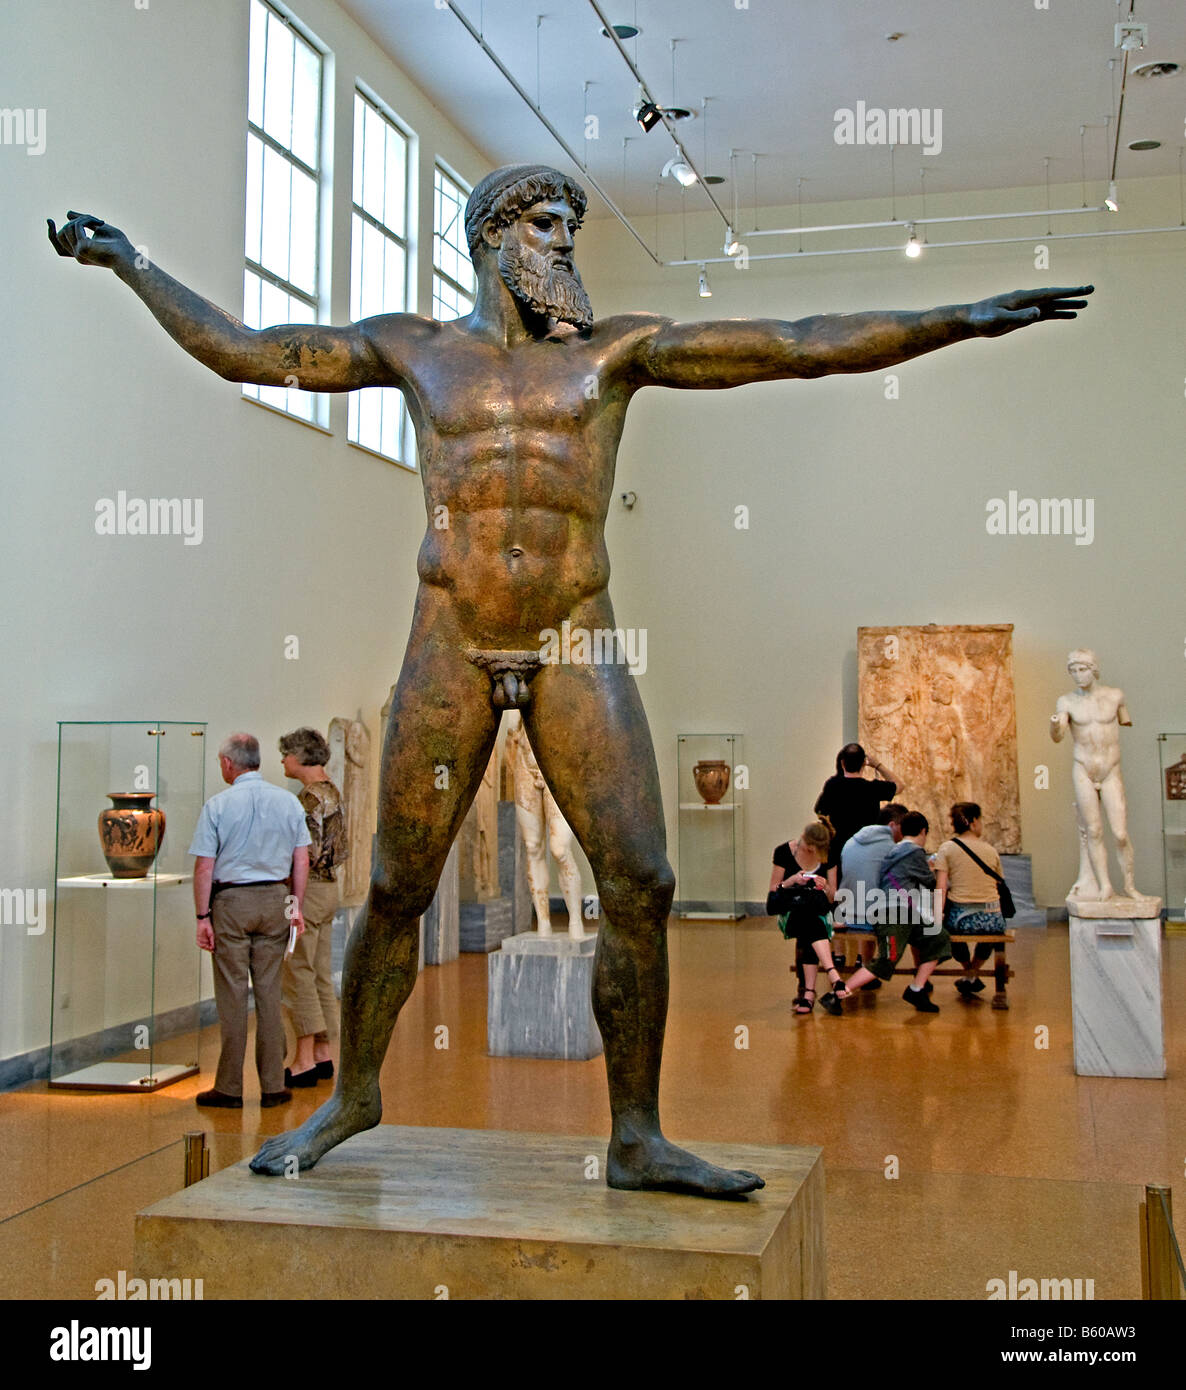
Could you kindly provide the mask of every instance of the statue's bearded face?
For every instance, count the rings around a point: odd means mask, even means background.
[[[589,328],[593,322],[591,304],[572,259],[575,215],[566,200],[536,204],[526,210],[512,226],[505,229],[497,250],[499,275],[515,297],[533,311],[582,328]]]

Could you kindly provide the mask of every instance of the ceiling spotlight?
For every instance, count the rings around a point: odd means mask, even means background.
[[[1128,142],[1127,148],[1132,151],[1140,152],[1153,150],[1161,147],[1161,141],[1149,138],[1150,139],[1136,139]]]
[[[1178,74],[1182,70],[1179,63],[1172,61],[1149,61],[1138,65],[1131,70],[1134,77],[1151,78],[1173,76]]]
[[[1105,202],[1105,206],[1109,211],[1114,213],[1118,211],[1119,205],[1117,185],[1114,179],[1109,185],[1108,193]]]
[[[1142,22],[1130,20],[1120,22],[1115,24],[1115,46],[1126,52],[1132,52],[1142,50],[1146,46],[1148,34],[1148,25]]]
[[[634,117],[644,132],[648,133],[657,125],[661,123],[662,115],[659,107],[653,102],[644,100],[634,110]]]
[[[674,157],[663,166],[661,177],[669,176],[675,178],[682,186],[687,187],[696,183],[699,179],[693,169],[679,157]]]
[[[702,298],[708,298],[712,297],[712,291],[709,282],[705,265],[701,263],[699,274],[698,295]]]
[[[702,180],[704,184],[713,186],[722,184],[727,181],[724,176],[716,175],[705,175]]]
[[[625,40],[636,37],[641,33],[641,28],[632,24],[615,24],[610,26],[619,39]],[[602,36],[609,37],[610,30],[604,27],[601,30]]]
[[[723,253],[728,256],[735,256],[741,251],[741,245],[736,236],[732,226],[728,226],[725,240],[723,248]]]
[[[908,223],[907,228],[907,239],[904,250],[907,257],[913,259],[920,257],[922,253],[922,245],[917,236],[914,223]]]

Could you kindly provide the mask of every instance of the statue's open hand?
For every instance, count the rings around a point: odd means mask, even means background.
[[[67,215],[68,220],[59,231],[52,219],[47,219],[49,241],[60,256],[72,258],[83,264],[111,267],[134,256],[134,249],[123,232],[96,216],[69,211]]]
[[[1075,297],[1090,295],[1095,290],[1093,285],[1074,287],[1050,288],[1031,291],[1015,291],[987,298],[970,306],[970,319],[977,333],[982,336],[995,337],[1040,321],[1055,319],[1075,319],[1078,310],[1086,306],[1087,299]]]

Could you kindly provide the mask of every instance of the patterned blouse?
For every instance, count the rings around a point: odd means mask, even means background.
[[[309,846],[309,881],[335,882],[334,869],[348,857],[345,812],[341,796],[336,786],[329,779],[306,784],[299,794],[300,801],[306,812],[306,823],[313,842]]]

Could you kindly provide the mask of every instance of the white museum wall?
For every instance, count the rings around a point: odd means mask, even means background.
[[[152,0],[152,5],[43,0],[5,13],[0,85],[5,105],[45,109],[47,140],[42,156],[0,145],[6,229],[2,313],[12,350],[2,380],[6,541],[0,553],[8,657],[0,669],[0,691],[11,752],[0,820],[0,887],[53,889],[57,720],[176,719],[208,721],[206,793],[221,789],[215,753],[226,733],[244,727],[261,738],[264,776],[284,786],[275,739],[288,728],[361,712],[378,752],[379,715],[407,639],[425,509],[418,475],[345,443],[347,396],[331,398],[330,436],[254,404],[171,343],[140,301],[109,273],[59,260],[46,241],[44,220],[72,209],[96,212],[119,226],[162,267],[237,316],[242,313],[248,6],[239,0]],[[489,165],[367,36],[329,0],[300,0],[299,17],[332,53],[336,65],[331,319],[349,319],[349,213],[353,82],[361,77],[419,136],[419,238],[430,247],[434,157],[475,181]],[[10,924],[0,928],[0,1058],[48,1043],[52,931],[36,937]],[[95,502],[122,489],[131,497],[203,498],[204,538],[192,547],[177,537],[96,536]],[[418,304],[431,307],[430,272],[421,267]],[[300,637],[299,660],[284,659],[287,636]],[[192,827],[172,823],[167,834],[187,838]]]
[[[1078,868],[1068,742],[1052,744],[1047,723],[1058,695],[1071,688],[1064,661],[1071,646],[1096,648],[1104,682],[1125,688],[1135,727],[1120,733],[1140,889],[1163,893],[1157,733],[1186,727],[1186,586],[1182,581],[1181,522],[1185,514],[1186,234],[1062,241],[1045,238],[1045,220],[930,229],[932,241],[1039,233],[1018,245],[930,251],[914,263],[896,253],[709,266],[712,299],[697,297],[697,268],[656,269],[618,223],[599,218],[578,244],[578,260],[598,317],[644,309],[680,319],[805,315],[961,303],[1014,288],[1095,283],[1097,292],[1079,320],[1040,325],[998,340],[965,342],[898,367],[898,400],[887,399],[886,372],[754,385],[726,392],[642,391],[627,417],[607,531],[617,623],[648,631],[648,670],[638,679],[658,752],[671,860],[676,856],[675,755],[678,733],[739,731],[750,771],[742,896],[764,898],[773,846],[802,829],[840,746],[857,735],[856,631],[862,625],[1012,622],[1023,848],[1032,855],[1037,903],[1059,906]],[[988,535],[985,503],[1012,490],[1021,496],[1094,498],[1095,538]],[[1053,232],[1179,224],[1178,181],[1124,182],[1122,213],[1057,219]],[[1043,188],[949,199],[927,196],[930,215],[1043,207]],[[890,217],[887,200],[803,208],[805,223],[859,222]],[[687,256],[719,256],[724,230],[714,215],[687,218]],[[812,245],[900,245],[905,234],[872,230]],[[680,218],[660,221],[660,256],[683,259]],[[762,211],[759,227],[797,226],[794,208]],[[1078,186],[1052,189],[1052,207],[1079,207],[1083,197]],[[793,238],[750,239],[750,254],[796,248]],[[1049,246],[1050,269],[1034,270],[1035,245]],[[919,215],[918,201],[898,197],[898,216]],[[1035,788],[1037,765],[1049,767],[1049,790]],[[737,506],[749,507],[749,529],[734,526]],[[639,495],[631,512],[617,498],[627,489]],[[637,219],[653,245],[655,217]]]

